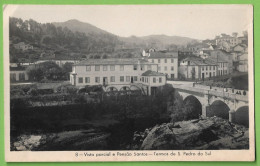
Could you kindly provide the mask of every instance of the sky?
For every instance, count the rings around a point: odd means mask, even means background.
[[[248,5],[7,5],[4,10],[4,15],[14,17],[21,18],[24,20],[32,19],[40,23],[59,22],[63,22],[72,19],[76,19],[80,21],[89,23],[104,30],[119,36],[126,37],[134,35],[135,36],[157,35],[162,34],[170,36],[181,36],[204,40],[205,39],[211,39],[222,33],[231,34],[233,32],[237,32],[242,36],[242,31],[247,30],[252,22],[252,7]]]

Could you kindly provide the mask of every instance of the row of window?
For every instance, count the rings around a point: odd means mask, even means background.
[[[137,76],[120,76],[119,78],[120,82],[130,82],[137,81]],[[116,81],[116,77],[115,76],[111,76],[110,76],[108,81],[108,79],[108,77],[103,77],[103,84],[104,83],[108,83],[109,80],[110,82],[114,82]],[[91,79],[90,77],[78,77],[78,83],[83,83],[83,82],[83,78],[85,82],[84,83],[90,83]],[[95,78],[95,83],[101,83],[101,79],[102,77],[95,77],[94,80]]]
[[[19,75],[17,76],[19,76],[18,80],[20,81],[24,81],[25,79],[25,73],[19,73]],[[16,81],[16,73],[11,73],[10,76],[11,81]]]
[[[157,63],[161,63],[161,59],[157,59],[157,62]],[[168,61],[168,59],[164,59],[164,63],[167,63]],[[156,59],[152,59],[152,63],[156,63],[155,61]],[[170,59],[172,64],[173,62],[174,64],[174,59]]]
[[[166,65],[164,68],[164,71],[167,71],[168,69]],[[158,67],[158,71],[161,71],[161,67],[159,65]],[[174,71],[174,67],[172,65],[171,67],[171,71]]]
[[[203,72],[205,68],[206,72],[208,70],[215,70],[217,68],[214,66],[202,66],[201,68]]]
[[[142,77],[141,81],[145,83],[148,83],[149,82],[149,78],[147,77]],[[156,77],[153,77],[153,83],[156,83]],[[159,83],[162,83],[162,79],[163,78],[159,77]]]
[[[103,69],[103,71],[109,71],[107,70],[114,71],[115,71],[115,65],[102,65]],[[101,65],[95,65],[95,71],[100,71],[101,69]],[[89,65],[86,66],[86,71],[91,71],[91,66]],[[141,71],[145,70],[145,65],[140,65],[140,70],[143,70]],[[133,65],[133,70],[138,70],[138,65]],[[124,71],[124,65],[120,65],[120,71]],[[151,70],[151,65],[147,65],[147,70]]]

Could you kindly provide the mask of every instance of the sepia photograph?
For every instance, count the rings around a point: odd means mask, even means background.
[[[4,10],[4,50],[5,114],[5,140],[6,160],[11,161],[187,161],[191,160],[202,161],[253,161],[255,157],[254,118],[253,33],[253,7],[249,5],[5,5]],[[67,157],[61,158],[60,153]]]

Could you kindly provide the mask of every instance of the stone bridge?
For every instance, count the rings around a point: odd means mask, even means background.
[[[246,90],[245,92],[241,90],[239,95],[235,93],[240,90],[235,90],[220,88],[214,88],[207,86],[195,85],[197,84],[189,85],[172,84],[182,98],[185,104],[188,100],[194,100],[200,103],[201,107],[201,112],[202,116],[210,117],[215,116],[221,117],[235,123],[244,124],[242,125],[248,126],[249,118],[248,93]]]
[[[111,84],[107,86],[103,86],[103,88],[105,92],[118,91],[141,91],[142,94],[145,95],[147,94],[147,87],[144,85],[140,83],[132,83],[128,84]]]

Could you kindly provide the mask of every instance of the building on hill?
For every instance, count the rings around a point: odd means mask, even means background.
[[[151,52],[155,52],[157,50],[154,48],[149,48],[151,49],[146,49],[142,51],[142,56],[145,57],[149,57]]]
[[[248,72],[248,53],[245,53],[241,55],[238,57],[238,63],[237,70],[240,72]]]
[[[233,50],[234,52],[238,52],[243,53],[248,52],[248,48],[246,44],[239,44],[235,46],[234,45]]]
[[[54,62],[59,66],[61,67],[67,63],[70,63],[75,64],[80,62],[80,59],[72,57],[64,56],[54,56],[49,57],[45,57],[41,58],[37,61],[36,60],[35,64],[38,64],[49,61]]]
[[[22,66],[18,66],[14,67],[10,66],[10,81],[11,83],[16,82],[21,82],[28,81],[29,79],[28,75],[26,71],[26,68]]]
[[[158,71],[158,65],[150,62],[144,59],[89,59],[73,65],[72,71],[70,75],[70,80],[71,84],[76,86],[83,87],[87,85],[93,86],[94,85],[102,85],[106,91],[118,91],[125,87],[137,86],[144,89],[149,96],[153,90],[160,86],[165,85],[166,81],[165,75],[161,73],[157,73]]]
[[[166,74],[167,78],[170,79],[177,79],[178,77],[178,52],[151,52],[149,57],[147,58],[149,62],[153,63],[158,65],[158,72],[160,72]]]
[[[188,57],[180,62],[179,72],[180,74],[180,78],[188,79],[193,80],[204,80],[205,78],[209,78],[217,76],[218,70],[218,64],[215,62],[207,59],[203,59],[198,57]]]
[[[33,50],[33,46],[29,44],[25,44],[24,42],[20,42],[18,43],[13,45],[15,49],[20,49],[24,51],[27,50]]]
[[[208,58],[212,59],[216,59],[216,61],[224,61],[228,63],[228,70],[227,73],[228,71],[227,75],[228,74],[232,73],[234,68],[233,67],[233,58],[232,54],[223,50],[217,49],[215,50],[213,50],[209,51],[209,55]]]
[[[222,36],[216,39],[216,45],[218,46],[222,44],[224,42],[225,42],[229,43],[231,47],[233,47],[238,44],[242,43],[242,42],[241,38],[237,37],[238,36],[223,35]]]

